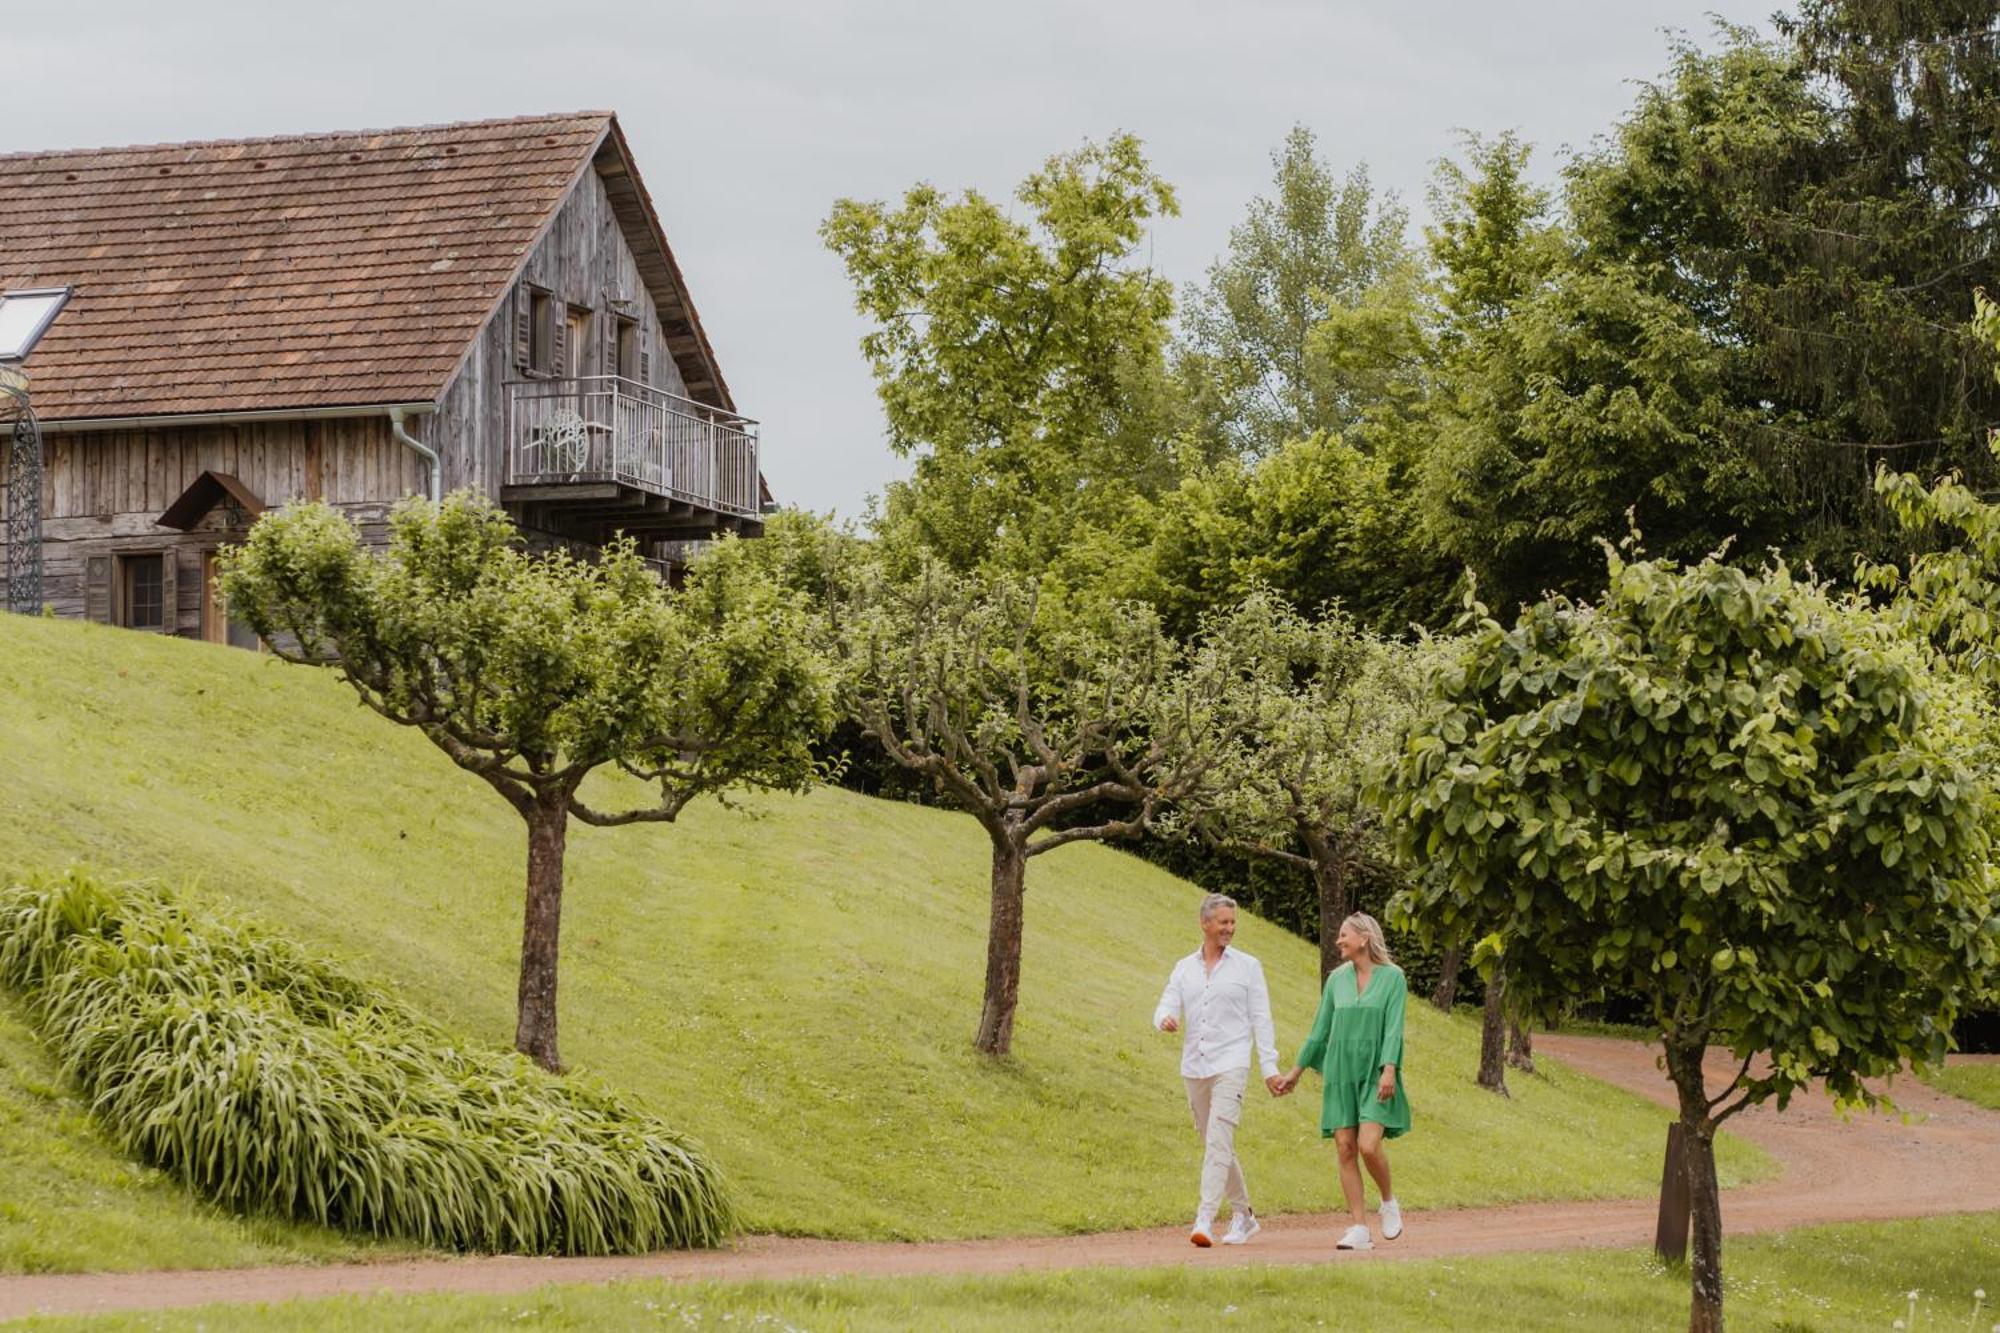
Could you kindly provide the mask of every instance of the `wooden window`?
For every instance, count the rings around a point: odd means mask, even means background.
[[[550,292],[530,288],[526,305],[527,315],[527,372],[539,375],[553,375],[556,360],[555,351],[554,302]]]
[[[110,624],[114,622],[114,558],[107,554],[86,556],[85,601],[85,614],[87,619],[95,623]]]
[[[119,623],[128,628],[163,632],[167,622],[165,555],[155,554],[119,556]]]
[[[637,381],[641,379],[639,360],[639,332],[637,322],[631,318],[619,317],[615,319],[615,368],[613,373],[625,379]]]

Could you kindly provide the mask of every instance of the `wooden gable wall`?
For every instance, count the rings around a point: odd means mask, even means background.
[[[504,474],[507,382],[518,377],[514,362],[514,317],[523,284],[549,290],[557,301],[593,311],[593,329],[577,368],[578,349],[571,349],[571,374],[596,374],[604,340],[602,320],[610,310],[608,297],[625,297],[633,303],[618,310],[637,317],[642,324],[652,385],[683,397],[688,392],[667,347],[658,311],[642,280],[639,267],[621,229],[604,184],[594,170],[585,172],[528,258],[521,280],[480,332],[460,372],[447,391],[434,420],[412,426],[443,458],[443,490],[470,487],[497,498]]]

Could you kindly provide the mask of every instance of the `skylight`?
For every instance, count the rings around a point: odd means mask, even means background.
[[[47,329],[69,296],[70,288],[13,291],[0,294],[0,361],[24,359]]]

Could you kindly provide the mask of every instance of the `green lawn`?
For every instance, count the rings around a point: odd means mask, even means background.
[[[602,1329],[673,1327],[870,1331],[946,1327],[958,1333],[1064,1330],[1407,1328],[1472,1333],[1549,1328],[1670,1330],[1687,1326],[1688,1282],[1685,1269],[1665,1269],[1643,1251],[1590,1251],[1453,1260],[1233,1269],[1088,1270],[1003,1278],[850,1279],[771,1283],[674,1285],[650,1280],[599,1286],[556,1286],[513,1296],[441,1296],[346,1298],[263,1307],[222,1307],[135,1316],[28,1320],[19,1327],[38,1330],[159,1329],[237,1333],[308,1326],[317,1330]],[[1737,1329],[1885,1330],[1908,1316],[1910,1291],[1917,1292],[1917,1329],[1986,1329],[1995,1317],[1991,1296],[1974,1321],[1975,1289],[2000,1295],[2000,1213],[1886,1224],[1835,1226],[1728,1242],[1726,1257],[1728,1319]]]
[[[708,1145],[734,1180],[749,1228],[814,1235],[913,1238],[1080,1231],[1182,1221],[1191,1211],[1198,1158],[1178,1080],[1176,1041],[1149,1030],[1149,1016],[1171,961],[1194,946],[1196,889],[1132,857],[1096,846],[1069,847],[1034,864],[1016,1056],[995,1066],[970,1052],[984,959],[986,844],[966,817],[827,790],[805,798],[751,800],[748,813],[703,805],[669,828],[573,829],[563,947],[562,1046],[572,1066],[608,1081]],[[511,1040],[524,849],[522,825],[500,800],[417,737],[361,710],[334,677],[228,649],[71,623],[0,617],[0,747],[11,773],[0,789],[0,867],[57,866],[76,858],[111,876],[153,876],[228,900],[390,987],[445,1025],[497,1044]],[[1415,1209],[1540,1198],[1642,1196],[1656,1190],[1666,1112],[1545,1061],[1546,1077],[1514,1077],[1507,1102],[1475,1090],[1477,1023],[1414,1007],[1406,1067],[1417,1129],[1395,1147],[1400,1195]],[[1265,1211],[1331,1208],[1338,1190],[1310,1091],[1279,1104],[1257,1095],[1240,1139],[1253,1192]],[[1287,1061],[1314,1011],[1315,953],[1305,942],[1253,919],[1239,942],[1266,961]],[[1730,1141],[1721,1153],[1724,1178],[1737,1182],[1770,1169],[1762,1154]]]
[[[1978,1063],[1954,1062],[1945,1069],[1927,1077],[1926,1081],[1937,1089],[1994,1110],[2000,1110],[2000,1061],[1983,1061]]]
[[[214,1267],[306,1261],[353,1255],[356,1245],[336,1232],[269,1219],[241,1218],[198,1202],[162,1174],[125,1158],[93,1127],[84,1105],[64,1087],[57,1067],[28,1029],[24,1015],[12,999],[0,997],[0,1272],[108,1270],[161,1267]]]

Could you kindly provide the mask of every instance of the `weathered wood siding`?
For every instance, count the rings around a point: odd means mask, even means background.
[[[202,634],[203,554],[235,537],[217,511],[190,534],[159,526],[156,518],[204,471],[228,472],[273,507],[295,498],[321,498],[350,510],[371,538],[380,538],[382,518],[396,499],[426,490],[429,475],[422,459],[394,439],[385,417],[48,434],[44,498],[44,598],[62,616],[108,618],[116,599],[106,588],[119,556],[172,553],[167,579],[175,603],[167,630],[192,637]],[[435,414],[411,416],[405,429],[440,451],[444,492],[467,486],[497,499],[505,473],[508,381],[516,379],[516,310],[528,286],[548,290],[558,303],[591,311],[591,330],[583,346],[568,348],[564,374],[606,374],[607,318],[614,313],[638,320],[647,382],[678,395],[688,392],[666,344],[660,318],[598,175],[587,171],[529,257],[522,278],[482,329]],[[555,534],[528,532],[532,545],[572,545]]]
[[[463,368],[446,393],[434,421],[410,428],[440,451],[445,492],[467,486],[497,499],[504,475],[507,381],[520,378],[515,368],[515,313],[525,285],[550,291],[556,301],[592,311],[592,332],[584,347],[569,349],[569,374],[604,374],[605,315],[614,312],[639,319],[651,384],[681,396],[687,389],[668,351],[655,304],[641,280],[638,265],[620,229],[603,183],[594,171],[585,174],[529,257],[521,280],[479,334]],[[614,297],[632,302],[612,310]]]
[[[168,576],[174,599],[168,632],[192,636],[201,634],[202,555],[233,537],[219,508],[189,534],[158,525],[157,518],[206,470],[234,475],[273,508],[295,498],[320,498],[343,507],[373,534],[395,500],[422,491],[427,483],[424,461],[393,438],[385,418],[356,418],[97,432],[53,433],[47,436],[43,505],[44,599],[59,615],[104,619],[102,578],[113,557],[161,552],[174,555]],[[94,585],[91,561],[104,561]]]

